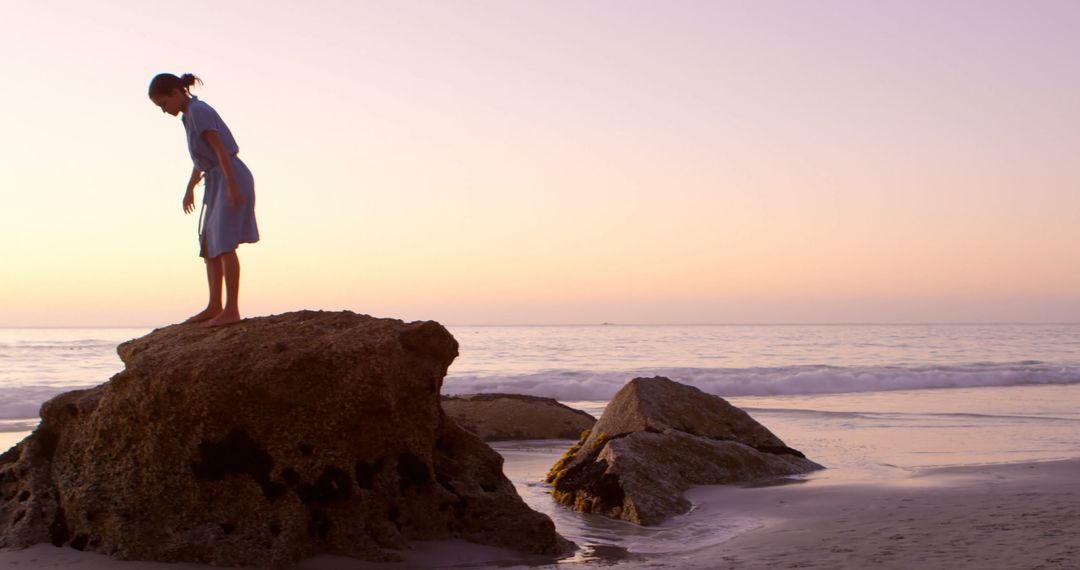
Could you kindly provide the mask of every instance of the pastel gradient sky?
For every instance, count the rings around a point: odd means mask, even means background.
[[[256,177],[262,243],[242,246],[242,311],[249,316],[304,308],[337,309],[453,324],[911,322],[1079,321],[1080,306],[1080,1],[498,1],[2,2],[0,120],[4,220],[0,227],[0,326],[161,325],[180,320],[205,304],[205,277],[196,252],[196,218],[181,214],[181,199],[190,165],[180,120],[160,113],[146,98],[147,81],[157,72],[194,72],[206,82],[196,93],[222,113]]]

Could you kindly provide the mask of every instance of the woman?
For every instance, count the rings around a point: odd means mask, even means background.
[[[183,211],[188,214],[194,211],[194,187],[204,178],[203,212],[199,224],[200,255],[206,263],[210,302],[204,310],[186,320],[185,323],[204,322],[210,326],[222,326],[240,321],[238,303],[240,266],[236,251],[239,244],[258,242],[259,235],[254,212],[255,200],[253,175],[237,155],[239,149],[230,131],[215,110],[190,93],[190,89],[199,79],[190,73],[179,77],[165,73],[154,77],[149,86],[149,97],[163,112],[176,116],[181,113],[187,136],[188,148],[194,165],[183,200]],[[222,305],[222,282],[224,278],[226,302]]]

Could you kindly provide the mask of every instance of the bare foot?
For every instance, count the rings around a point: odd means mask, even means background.
[[[197,323],[211,320],[222,313],[222,308],[212,308],[208,307],[199,313],[192,316],[183,322],[184,324]]]
[[[205,326],[214,327],[225,326],[239,322],[241,319],[238,312],[224,311],[205,322]]]

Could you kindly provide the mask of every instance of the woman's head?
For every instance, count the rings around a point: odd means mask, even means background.
[[[168,73],[163,73],[155,76],[152,80],[149,87],[149,98],[166,113],[176,115],[183,111],[190,98],[190,87],[197,83],[203,83],[199,78],[189,73],[179,77]]]

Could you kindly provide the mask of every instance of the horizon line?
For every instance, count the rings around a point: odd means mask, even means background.
[[[595,327],[603,326],[620,327],[642,327],[646,326],[667,327],[697,327],[720,326],[740,327],[801,326],[997,326],[1080,325],[1080,321],[936,321],[914,322],[876,321],[846,321],[842,322],[691,322],[684,323],[674,322],[602,322],[566,323],[438,323],[446,327]],[[34,325],[30,326],[0,325],[0,330],[30,329],[34,330],[55,329],[154,329],[167,327],[182,323],[171,323],[167,324],[145,325]],[[378,318],[394,318],[392,317],[374,317]]]

